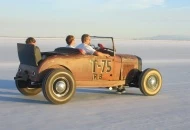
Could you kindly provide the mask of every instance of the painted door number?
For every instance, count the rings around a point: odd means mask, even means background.
[[[99,63],[98,65],[98,61],[96,60],[95,60],[92,62],[93,66],[92,64],[93,69],[92,67],[93,71],[94,74],[98,68],[101,68],[101,71],[102,73],[107,72],[111,72],[112,68],[111,63],[113,61],[109,60],[102,60],[100,65]]]
[[[92,61],[92,65],[93,79],[95,80],[102,79],[102,74],[104,73],[108,73],[112,71],[112,61],[110,60],[101,60],[101,62],[96,61],[98,60],[94,60]],[[99,69],[101,69],[101,73],[99,73],[101,74],[97,73]]]

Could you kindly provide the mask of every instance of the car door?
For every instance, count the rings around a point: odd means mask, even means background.
[[[75,80],[78,81],[92,81],[93,75],[92,71],[93,67],[93,61],[95,61],[95,56],[91,55],[80,55],[82,56],[78,56],[73,59],[72,59],[71,63],[72,61],[72,65],[69,66],[71,69],[75,77]]]

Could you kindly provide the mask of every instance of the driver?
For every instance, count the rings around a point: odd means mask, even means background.
[[[90,40],[90,35],[86,34],[83,34],[81,38],[82,43],[77,46],[76,48],[81,49],[82,49],[87,53],[85,54],[98,56],[105,57],[111,57],[109,56],[111,55],[100,52],[97,51],[90,46],[90,42],[91,38]]]

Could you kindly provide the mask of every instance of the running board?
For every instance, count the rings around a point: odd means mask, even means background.
[[[77,88],[78,87],[110,87],[122,85],[125,85],[125,80],[113,81],[98,80],[96,81],[76,81]]]

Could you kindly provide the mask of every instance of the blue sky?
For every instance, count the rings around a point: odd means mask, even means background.
[[[113,36],[117,38],[132,38],[149,37],[159,35],[181,35],[190,36],[190,0],[79,0],[19,0],[0,0],[0,36],[18,36],[25,37],[29,36],[54,37],[64,37],[69,34],[72,34],[79,38],[83,33],[89,33],[90,35]]]

